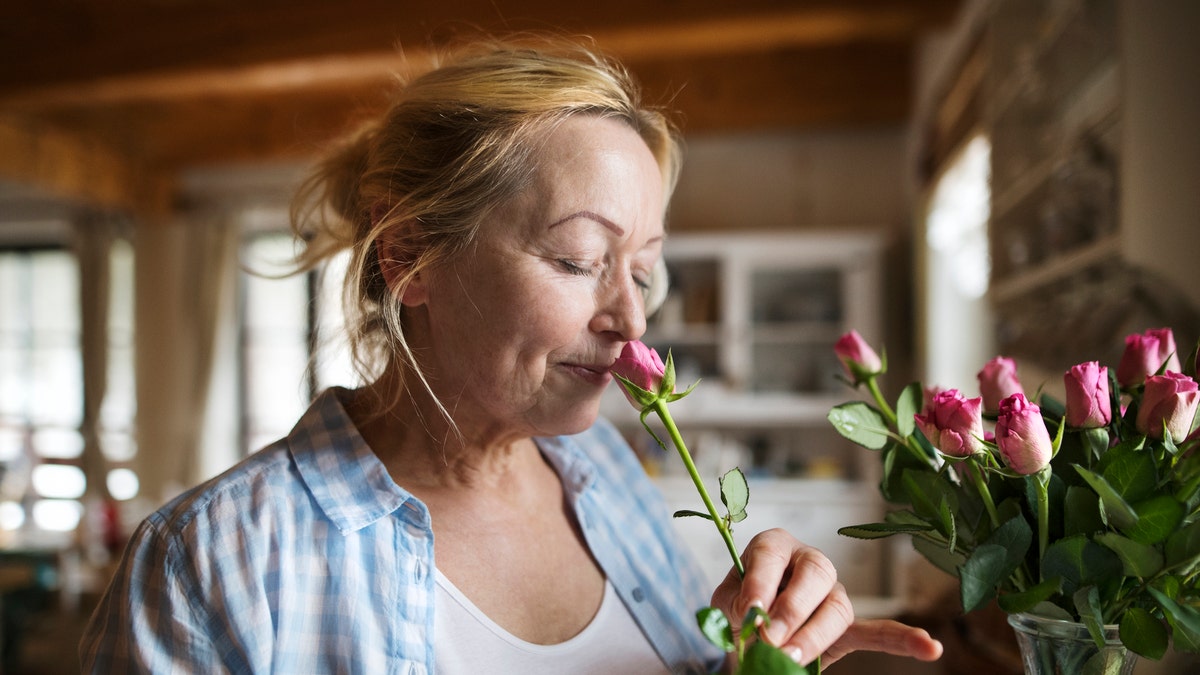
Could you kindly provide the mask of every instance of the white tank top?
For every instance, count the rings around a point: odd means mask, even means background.
[[[670,671],[664,665],[609,582],[605,580],[605,590],[600,609],[592,620],[580,633],[564,642],[552,645],[539,645],[519,639],[488,618],[441,573],[437,570],[435,600],[435,665],[437,675],[478,675],[482,673],[524,675],[609,675],[616,673],[635,675],[669,675]]]

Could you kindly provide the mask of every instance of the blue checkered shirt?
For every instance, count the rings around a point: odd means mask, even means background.
[[[434,641],[453,638],[433,635],[435,587],[433,533],[427,507],[396,484],[356,430],[333,389],[317,398],[288,437],[258,452],[220,476],[184,494],[146,519],[134,534],[118,570],[90,622],[80,647],[83,673],[366,673],[425,674],[434,672]],[[710,591],[671,526],[665,504],[618,433],[603,419],[586,433],[537,441],[558,474],[592,553],[662,660],[678,673],[711,672],[722,656],[704,641],[694,623],[694,611],[707,604]]]

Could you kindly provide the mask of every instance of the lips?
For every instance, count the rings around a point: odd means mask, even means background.
[[[562,367],[578,377],[592,383],[600,385],[605,385],[611,380],[610,371],[610,364],[583,363],[562,363]]]

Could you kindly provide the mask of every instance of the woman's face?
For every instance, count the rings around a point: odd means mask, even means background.
[[[482,225],[474,247],[445,265],[424,272],[417,307],[410,306],[412,344],[434,389],[462,429],[484,434],[554,435],[581,432],[595,421],[602,391],[611,381],[609,369],[626,342],[638,339],[646,329],[643,293],[663,246],[664,182],[655,159],[641,138],[622,121],[575,115],[550,132],[535,158],[535,176],[529,187],[507,203],[500,205]]]

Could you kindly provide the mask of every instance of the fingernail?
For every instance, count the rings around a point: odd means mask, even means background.
[[[783,634],[786,631],[782,625],[775,623],[770,623],[765,630],[765,638],[770,644],[778,646],[783,642],[785,637]]]
[[[755,600],[750,605],[750,606],[747,610],[748,613],[751,609],[756,608],[760,610],[765,609],[761,600]],[[762,625],[765,620],[765,614],[756,614],[754,621],[756,627]]]
[[[787,655],[795,662],[800,665],[804,665],[802,661],[803,654],[799,648],[794,647],[786,651]]]

